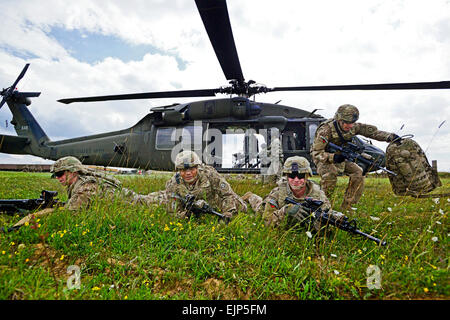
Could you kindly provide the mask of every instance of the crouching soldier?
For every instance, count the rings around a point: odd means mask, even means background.
[[[353,204],[358,202],[363,193],[365,176],[363,174],[363,169],[354,162],[347,161],[345,157],[341,154],[328,152],[327,145],[330,142],[339,146],[342,146],[351,141],[354,136],[361,135],[375,140],[388,142],[397,141],[400,137],[395,134],[379,130],[375,126],[356,122],[359,118],[359,110],[353,105],[346,104],[340,106],[337,110],[334,117],[323,122],[317,129],[311,151],[312,158],[317,167],[317,171],[321,178],[321,186],[327,196],[331,199],[337,183],[337,178],[339,173],[343,173],[349,176],[349,181],[341,207],[342,210],[349,210]]]
[[[286,203],[285,199],[288,197],[299,203],[305,202],[305,198],[309,198],[322,201],[321,210],[328,210],[335,219],[340,219],[344,217],[342,213],[331,210],[331,205],[325,194],[316,183],[308,179],[313,174],[308,161],[305,157],[295,156],[286,159],[283,168],[283,177],[279,180],[278,184],[264,199],[251,193],[247,193],[242,197],[251,204],[253,210],[261,212],[265,221],[265,224],[269,226],[280,226],[282,222],[299,223],[307,221],[312,214],[300,205]],[[318,232],[321,226],[319,221],[315,220],[312,226]]]
[[[121,186],[120,181],[95,170],[90,169],[82,164],[76,157],[68,156],[59,159],[51,165],[50,170],[52,174],[52,178],[56,178],[61,184],[67,188],[68,199],[63,208],[70,210],[77,210],[89,206],[90,202],[96,197],[112,196]],[[34,217],[42,216],[53,212],[55,208],[47,208],[37,212],[26,216],[12,227],[16,228],[28,222]]]

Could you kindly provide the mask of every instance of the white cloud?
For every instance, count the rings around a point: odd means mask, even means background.
[[[164,99],[63,105],[55,101],[60,98],[83,96],[183,89],[215,88],[227,84],[199,16],[194,1],[81,1],[67,2],[46,0],[42,2],[28,1],[4,1],[0,15],[2,26],[0,37],[0,86],[6,87],[12,83],[26,62],[32,63],[18,89],[29,91],[42,91],[42,96],[32,101],[31,110],[49,136],[53,140],[122,129],[134,124],[147,113],[151,106],[164,105],[174,102],[184,102],[190,99]],[[271,87],[284,86],[430,81],[450,80],[450,4],[444,0],[426,2],[417,0],[399,1],[297,1],[227,0],[231,22],[244,76]],[[427,152],[429,158],[438,160],[440,170],[450,171],[449,142],[450,138],[450,90],[406,90],[369,92],[349,91],[272,93],[258,96],[257,100],[268,102],[282,100],[281,104],[307,109],[321,108],[320,114],[330,118],[341,103],[357,104],[361,112],[361,122],[371,123],[384,130],[411,133]],[[47,34],[55,26],[115,36],[133,44],[150,44],[161,50],[161,54],[148,54],[139,61],[124,62],[118,59],[106,58],[93,66],[79,61]],[[0,112],[0,133],[15,134],[11,127],[5,128],[5,120],[12,118],[6,106]],[[185,70],[178,70],[175,58],[163,52],[174,53],[189,63]],[[13,51],[30,53],[37,57],[26,60],[13,56]],[[444,120],[448,121],[436,133],[437,127]],[[374,143],[385,149],[386,143]],[[398,131],[403,123],[405,128]]]

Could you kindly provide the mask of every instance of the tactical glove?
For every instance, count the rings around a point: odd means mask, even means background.
[[[230,219],[233,217],[233,212],[230,212],[229,211],[221,213],[226,217]]]
[[[226,211],[228,212],[223,212],[224,218],[219,220],[219,223],[223,223],[228,224],[230,222],[234,212],[230,212]]]
[[[299,211],[301,207],[300,205],[299,205],[290,204],[286,205],[286,213],[290,216],[294,216]]]
[[[308,218],[310,214],[300,205],[289,204],[287,205],[286,206],[286,213],[287,215],[292,217],[297,220],[302,221],[307,218]]]
[[[392,133],[388,138],[387,142],[395,142],[395,143],[399,144],[401,140],[401,137],[394,133]]]
[[[207,208],[208,204],[205,200],[201,199],[198,199],[200,200],[196,200],[194,203],[194,206],[198,208],[203,208],[205,205]]]

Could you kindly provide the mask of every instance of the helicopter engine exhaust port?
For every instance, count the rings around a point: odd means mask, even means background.
[[[162,118],[166,125],[175,125],[179,124],[183,122],[183,114],[178,111],[166,111],[162,113]]]
[[[252,116],[256,116],[261,112],[261,108],[259,105],[247,103],[245,104],[236,104],[233,108],[232,106],[231,115],[239,119],[246,119]]]

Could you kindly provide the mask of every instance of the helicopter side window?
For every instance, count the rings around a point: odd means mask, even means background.
[[[156,135],[156,150],[170,150],[178,143],[183,142],[187,149],[192,149],[193,145],[195,150],[201,150],[202,144],[202,128],[197,126],[198,127],[189,125],[181,128],[167,127],[158,128]],[[177,130],[177,132],[174,131]]]
[[[175,145],[175,141],[172,139],[172,135],[175,130],[174,126],[169,128],[159,128],[157,129],[156,138],[156,149],[161,150],[168,150],[172,149]]]

